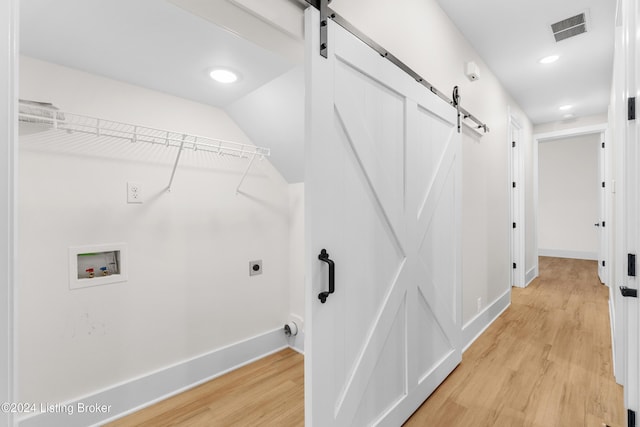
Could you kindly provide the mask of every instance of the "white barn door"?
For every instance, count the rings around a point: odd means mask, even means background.
[[[305,193],[307,256],[307,341],[305,345],[306,423],[317,427],[385,425],[400,426],[461,361],[460,340],[460,278],[460,139],[456,129],[455,110],[334,22],[329,22],[328,59],[319,56],[319,13],[310,7],[306,13],[307,67],[307,120]],[[335,269],[335,290],[322,304],[318,294],[327,291],[332,261]],[[324,260],[318,258],[324,248],[327,254]]]

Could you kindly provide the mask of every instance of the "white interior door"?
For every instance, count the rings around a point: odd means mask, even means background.
[[[330,20],[328,28],[328,59],[319,55],[319,13],[310,7],[306,12],[307,68],[307,124],[305,193],[307,256],[307,342],[305,346],[306,424],[322,427],[338,426],[401,425],[461,361],[460,342],[460,140],[456,128],[456,111],[383,57]],[[335,291],[322,304],[317,295],[328,288],[329,263],[317,259],[323,248],[335,265]]]
[[[605,140],[604,132],[600,134],[601,140],[598,158],[598,169],[600,186],[599,189],[599,215],[598,222],[595,223],[598,231],[598,272],[600,281],[604,284],[608,284],[607,273],[606,274],[609,261],[607,257],[608,250],[607,225],[611,225],[606,218],[607,191],[610,191],[607,187],[606,171]]]
[[[640,161],[640,150],[637,145],[640,140],[640,130],[637,123],[629,122],[626,130],[625,153],[626,158],[625,173],[626,177],[625,190],[625,205],[626,222],[624,228],[626,252],[622,254],[625,270],[622,282],[626,287],[638,290],[639,286],[636,267],[635,275],[631,275],[628,254],[638,256],[640,244],[640,174],[637,167]],[[624,382],[625,407],[637,413],[640,412],[640,306],[638,298],[627,297],[623,299],[623,316],[626,320],[625,335],[625,370],[626,378]]]
[[[624,268],[622,284],[637,291],[639,287],[638,270],[636,266],[634,275],[630,270],[628,255],[633,255],[637,258],[640,254],[640,173],[637,168],[640,163],[640,125],[637,113],[635,119],[625,121],[624,131],[624,199],[623,204],[625,219],[621,237],[625,249],[621,256]],[[624,384],[625,406],[639,415],[640,409],[640,299],[625,296],[623,304],[625,323],[625,379]],[[637,111],[637,98],[640,93],[640,42],[636,36],[640,27],[640,3],[630,0],[621,3],[625,43],[625,95],[635,97]],[[625,108],[621,111],[626,112],[627,98],[621,100]]]
[[[521,155],[520,126],[510,113],[509,118],[509,133],[511,148],[510,154],[511,162],[511,180],[510,184],[511,206],[511,222],[510,226],[512,266],[511,267],[511,285],[518,287],[525,287],[524,236],[525,223],[524,216],[524,208],[523,197],[524,191],[523,164]]]

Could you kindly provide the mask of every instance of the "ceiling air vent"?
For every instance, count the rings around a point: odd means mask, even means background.
[[[585,12],[580,14],[563,20],[551,25],[552,31],[555,38],[556,42],[587,32]]]

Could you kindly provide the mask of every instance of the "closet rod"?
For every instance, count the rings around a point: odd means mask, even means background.
[[[403,62],[367,36],[348,21],[330,8],[328,8],[328,17],[373,49],[383,57],[387,59],[429,90],[443,100],[453,107],[458,109],[458,114],[464,119],[468,119],[476,123],[476,128],[481,129],[486,133],[490,131],[489,127],[483,122],[465,109],[460,106],[455,104],[453,100],[434,86]],[[299,4],[306,6],[311,6],[319,10],[321,9],[321,4],[322,0],[292,0]]]

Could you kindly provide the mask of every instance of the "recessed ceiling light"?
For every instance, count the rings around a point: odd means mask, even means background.
[[[559,59],[559,55],[552,55],[543,58],[539,60],[539,63],[544,64],[550,64],[558,60]]]
[[[238,75],[230,70],[221,68],[219,69],[215,69],[210,72],[210,77],[216,81],[222,83],[232,83],[238,80]]]
[[[559,110],[564,111],[570,110],[572,107],[572,105],[564,105],[560,107],[559,106]]]

